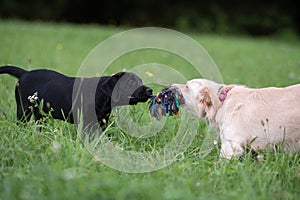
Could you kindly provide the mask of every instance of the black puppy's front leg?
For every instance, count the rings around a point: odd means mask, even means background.
[[[79,118],[78,121],[76,120],[79,126],[81,122],[82,124],[82,130],[84,135],[89,135],[89,137],[91,137],[95,135],[101,135],[102,133],[105,129],[107,127],[110,114],[110,112],[106,112],[106,114],[104,115],[102,114],[103,110],[101,110],[100,114],[97,108],[95,113],[95,106],[89,105],[91,106],[85,105],[82,113],[82,117]]]
[[[32,114],[31,110],[29,109],[24,110],[18,103],[17,105],[17,120],[23,123],[25,123],[29,122],[30,118],[31,118]]]
[[[109,118],[110,116],[110,112],[108,113],[104,116],[97,116],[98,119],[98,123],[100,123],[100,125],[103,131],[104,129],[105,131],[106,126],[107,128]]]

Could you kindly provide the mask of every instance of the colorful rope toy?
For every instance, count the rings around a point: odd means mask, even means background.
[[[162,90],[162,91],[152,98],[149,108],[150,114],[151,117],[155,117],[159,120],[161,116],[166,116],[167,114],[170,116],[174,115],[178,115],[180,105],[179,103],[178,96],[178,92],[174,89],[166,88]]]

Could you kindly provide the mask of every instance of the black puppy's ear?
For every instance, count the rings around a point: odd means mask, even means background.
[[[117,101],[119,100],[121,95],[120,86],[116,87],[117,83],[120,79],[125,73],[126,72],[120,72],[114,75],[113,75],[105,80],[101,85],[101,91],[106,95],[113,98],[112,99],[115,101]]]

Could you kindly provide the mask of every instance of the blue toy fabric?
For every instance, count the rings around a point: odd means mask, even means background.
[[[166,88],[162,90],[162,91],[152,98],[149,108],[150,116],[155,117],[159,120],[161,116],[166,116],[167,114],[170,116],[174,115],[178,115],[180,105],[179,103],[178,96],[178,92],[174,89]]]

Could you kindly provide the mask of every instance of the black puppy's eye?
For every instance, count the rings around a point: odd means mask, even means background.
[[[136,85],[136,81],[135,81],[131,79],[129,81],[129,85],[133,86]]]

